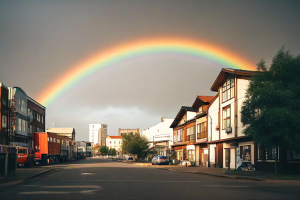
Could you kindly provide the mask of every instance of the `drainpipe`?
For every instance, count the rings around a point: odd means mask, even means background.
[[[208,167],[210,167],[210,145],[208,145]],[[211,137],[212,135],[212,118],[208,113],[207,111],[207,116],[209,116],[211,120],[211,124],[210,122],[211,128]]]

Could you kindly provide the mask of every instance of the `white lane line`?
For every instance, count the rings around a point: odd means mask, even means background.
[[[100,189],[93,189],[95,190],[91,190],[75,191],[40,191],[24,192],[17,193],[20,195],[29,195],[40,194],[38,195],[43,194],[50,194],[48,195],[55,194],[76,194],[74,193],[83,194],[94,194],[92,193],[96,191]]]
[[[42,188],[83,188],[98,189],[102,189],[101,186],[93,185],[67,185],[63,186],[42,186]]]
[[[141,180],[61,180],[64,182],[146,182],[157,183],[155,182],[160,183],[198,183],[209,182],[207,181],[157,181]]]
[[[81,173],[81,175],[95,175],[95,173]]]
[[[205,187],[209,187],[224,188],[248,188],[253,186],[246,186],[238,185],[240,186],[232,185],[202,185]]]

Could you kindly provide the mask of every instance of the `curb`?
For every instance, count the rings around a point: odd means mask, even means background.
[[[14,189],[10,187],[13,186],[19,185],[23,183],[28,182],[33,179],[41,176],[51,172],[58,169],[57,168],[57,167],[54,168],[48,169],[39,173],[33,175],[24,179],[18,180],[16,180],[10,181],[6,183],[0,184],[0,191],[2,191],[12,189]]]
[[[195,172],[180,170],[172,169],[156,168],[159,169],[172,171],[179,172],[187,173],[196,174],[200,174],[207,175],[211,176],[224,178],[239,179],[243,179],[257,181],[261,181],[265,180],[260,178],[244,177],[236,176],[220,175],[207,173],[201,172]]]

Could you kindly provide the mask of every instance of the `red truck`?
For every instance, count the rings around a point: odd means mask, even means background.
[[[18,147],[17,150],[17,163],[19,167],[25,166],[23,167],[30,167],[33,163],[34,165],[34,156],[32,150],[26,147]]]
[[[62,147],[67,146],[64,144],[68,144],[70,139],[64,136],[58,136],[57,134],[51,133],[41,132],[37,132],[35,133],[34,134],[34,150],[35,154],[36,164],[44,165],[49,164],[58,163],[64,160],[64,154],[65,154]],[[66,153],[70,154],[70,151]]]

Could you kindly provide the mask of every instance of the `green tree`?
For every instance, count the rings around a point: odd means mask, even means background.
[[[109,153],[109,148],[106,146],[101,146],[100,151],[102,154],[106,154]]]
[[[122,152],[127,153],[134,154],[138,155],[138,158],[145,158],[147,154],[148,144],[148,139],[137,134],[135,135],[134,136],[132,132],[122,136]]]
[[[110,148],[109,151],[110,154],[112,155],[116,155],[116,149],[114,148]]]
[[[244,127],[244,133],[249,136],[253,137],[254,141],[261,146],[276,146],[276,152],[278,155],[278,146],[287,147],[292,150],[299,150],[300,145],[300,62],[300,56],[294,56],[282,48],[274,57],[270,66],[268,67],[263,59],[257,66],[257,74],[250,82],[246,95],[246,99],[242,106],[241,115],[241,120]],[[277,155],[276,158],[275,173],[277,176],[278,164]]]

